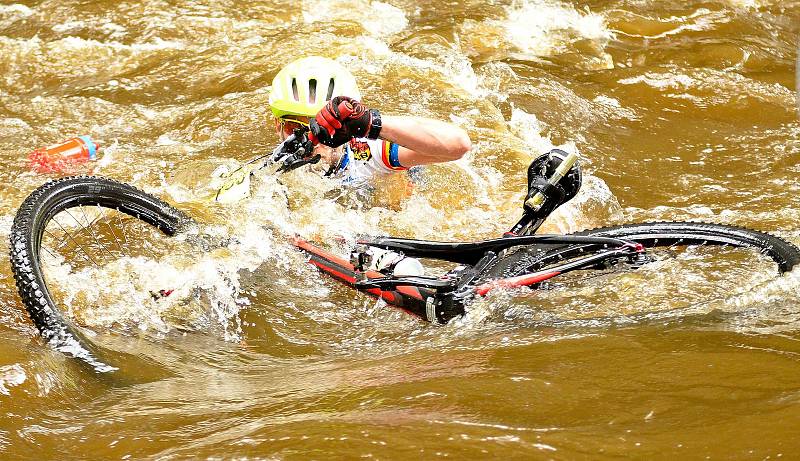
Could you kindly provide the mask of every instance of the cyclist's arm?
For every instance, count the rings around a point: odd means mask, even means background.
[[[450,161],[460,159],[471,147],[471,140],[464,130],[452,124],[437,120],[418,117],[402,116],[383,116],[380,138],[398,145],[397,160],[404,167]]]

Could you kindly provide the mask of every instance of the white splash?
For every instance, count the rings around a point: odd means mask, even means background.
[[[542,123],[538,119],[535,114],[530,114],[518,108],[514,108],[509,123],[509,127],[512,133],[513,133],[527,144],[536,155],[547,152],[552,149],[557,147],[568,152],[577,152],[577,149],[573,142],[559,146],[555,146],[549,138],[541,134],[545,128]]]
[[[161,39],[157,37],[153,38],[150,42],[136,43],[129,45],[121,43],[116,41],[102,42],[92,39],[84,39],[79,37],[71,36],[52,42],[47,42],[45,46],[52,49],[64,51],[94,49],[106,49],[112,51],[126,51],[143,52],[165,50],[181,50],[188,47],[185,43],[178,41],[170,41]]]
[[[600,108],[608,110],[610,116],[615,116],[627,119],[635,122],[639,118],[636,114],[635,111],[629,108],[623,107],[617,99],[602,95],[598,95],[591,101],[600,107]]]
[[[37,396],[42,397],[49,395],[51,391],[57,388],[59,381],[56,373],[49,371],[43,371],[45,372],[35,374],[34,377],[38,387]]]
[[[405,67],[421,71],[426,71],[439,74],[438,79],[442,82],[453,86],[462,90],[472,97],[481,97],[487,94],[487,90],[481,87],[479,78],[473,69],[471,61],[464,55],[456,50],[448,49],[437,56],[436,61],[417,58],[400,53],[389,52],[388,54],[382,54],[378,60],[370,64],[363,64],[375,72],[379,72],[387,64],[398,64],[401,68]],[[416,95],[420,98],[425,95]]]
[[[4,238],[10,234],[10,231],[13,224],[13,215],[5,215],[0,217],[0,236],[4,237]]]
[[[592,42],[597,51],[597,55],[592,61],[592,68],[613,68],[613,61],[610,55],[603,51],[606,45],[614,36],[607,26],[605,17],[591,12],[587,9],[581,13],[569,4],[544,0],[524,0],[514,2],[507,10],[507,19],[486,21],[478,26],[482,34],[495,35],[497,30],[502,31],[507,42],[522,53],[534,57],[546,57],[558,55],[568,51],[572,43],[584,40]],[[498,39],[498,44],[503,43]]]
[[[13,14],[22,17],[27,17],[33,14],[33,10],[26,6],[21,4],[15,3],[16,4],[4,5],[0,5],[0,14]]]
[[[338,21],[356,21],[362,24],[370,35],[378,37],[389,36],[400,32],[406,28],[409,23],[403,10],[387,3],[376,1],[354,0],[343,0],[325,1],[317,0],[303,2],[303,19],[306,24],[311,24],[319,22]]]
[[[94,39],[86,39],[74,36],[70,36],[54,41],[44,41],[39,36],[28,39],[13,39],[5,37],[0,37],[0,45],[5,45],[18,52],[59,53],[79,51],[85,54],[90,50],[94,51],[119,52],[148,52],[164,50],[182,50],[188,47],[186,43],[179,41],[170,41],[155,37],[151,41],[142,43],[125,44],[115,41],[102,42]],[[84,55],[84,58],[91,58],[91,55]],[[103,58],[108,56],[103,54]]]
[[[603,16],[589,12],[583,14],[567,4],[554,3],[538,0],[530,0],[516,3],[508,12],[508,19],[504,21],[510,37],[519,47],[539,55],[548,55],[555,51],[560,50],[564,43],[560,41],[567,34],[576,37],[602,41],[610,39],[613,35],[607,27]]]
[[[623,216],[622,208],[617,199],[604,181],[597,177],[584,174],[582,187],[576,196],[567,204],[556,209],[551,215],[543,226],[542,231],[546,233],[553,229],[559,233],[569,233],[603,226],[621,220]]]
[[[112,164],[114,161],[116,154],[119,149],[119,144],[116,138],[112,144],[102,149],[102,154],[100,158],[97,162],[95,172],[100,172],[106,167]]]
[[[158,137],[156,141],[156,145],[161,146],[171,146],[179,144],[181,144],[180,142],[170,138],[167,134],[162,134],[162,135]]]
[[[767,1],[757,0],[726,0],[732,7],[750,10],[756,9],[770,4],[771,2]]]
[[[589,175],[584,171],[582,188],[573,200],[558,209],[549,217],[542,230],[547,231],[554,230],[561,233],[572,232],[598,226],[622,218],[622,208],[614,195],[602,179]],[[577,145],[571,141],[556,147],[548,137],[542,135],[544,127],[534,114],[530,114],[514,107],[509,125],[511,131],[528,145],[533,154],[532,158],[556,148],[572,153],[578,153]]]
[[[68,32],[73,30],[82,28],[86,25],[85,21],[78,20],[74,21],[67,21],[63,23],[54,25],[50,28],[54,31],[60,33]]]
[[[0,367],[0,394],[6,395],[10,395],[10,388],[20,385],[26,381],[27,376],[21,365],[17,364],[13,364]]]
[[[630,85],[643,83],[654,88],[660,89],[669,88],[681,90],[695,86],[697,80],[687,75],[683,74],[661,73],[649,72],[643,75],[619,80],[618,83],[625,85]]]

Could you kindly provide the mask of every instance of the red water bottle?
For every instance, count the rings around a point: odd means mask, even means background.
[[[99,145],[93,141],[89,136],[78,136],[61,143],[37,149],[29,154],[28,158],[32,169],[39,173],[62,172],[70,167],[89,161],[95,161],[97,158],[97,152]]]

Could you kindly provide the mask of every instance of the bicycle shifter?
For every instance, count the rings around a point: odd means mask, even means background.
[[[308,127],[295,128],[292,134],[288,137],[273,151],[272,158],[272,162],[283,164],[275,171],[278,173],[284,173],[298,168],[304,165],[318,163],[322,157],[318,154],[314,155],[314,146],[308,137]]]

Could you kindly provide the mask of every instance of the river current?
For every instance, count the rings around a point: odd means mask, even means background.
[[[129,354],[118,363],[123,382],[102,379],[45,345],[18,298],[8,259],[0,265],[0,458],[7,459],[779,459],[795,459],[800,448],[800,275],[778,276],[754,263],[731,273],[701,258],[618,279],[588,281],[570,290],[498,292],[472,305],[467,315],[442,326],[431,325],[321,276],[286,240],[295,233],[324,243],[366,234],[449,240],[472,240],[499,236],[519,218],[528,162],[554,146],[581,153],[583,190],[544,225],[544,232],[569,232],[632,221],[695,220],[752,227],[800,244],[800,100],[798,94],[800,2],[773,0],[672,1],[636,0],[539,0],[440,2],[424,0],[234,1],[115,1],[47,0],[0,4],[0,253],[8,254],[8,234],[17,208],[31,191],[56,175],[31,172],[26,155],[33,149],[79,135],[90,135],[102,145],[100,160],[74,173],[103,175],[138,186],[205,222],[205,232],[233,242],[223,249],[186,255],[180,268],[140,262],[154,279],[179,284],[191,297],[160,304],[141,302],[123,275],[93,282],[98,293],[113,287],[111,302],[75,304],[66,315],[105,345]],[[335,58],[356,74],[366,103],[388,114],[411,114],[451,121],[469,132],[474,148],[458,162],[427,167],[409,197],[390,181],[368,200],[342,191],[315,170],[254,178],[251,197],[229,204],[214,203],[212,172],[272,149],[277,142],[268,105],[269,86],[275,73],[289,61],[313,53]],[[678,275],[698,283],[699,289],[673,282]],[[63,291],[85,282],[64,276]]]

